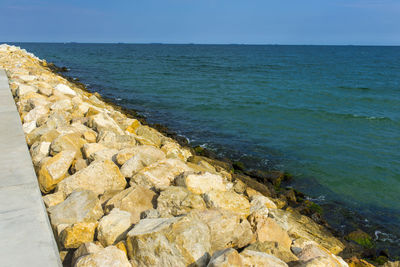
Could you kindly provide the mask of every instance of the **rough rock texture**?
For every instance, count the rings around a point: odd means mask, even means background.
[[[55,155],[60,152],[66,150],[72,150],[76,152],[76,156],[77,158],[82,157],[81,148],[82,150],[83,145],[87,142],[82,138],[80,133],[68,133],[70,134],[66,134],[58,136],[54,141],[52,141],[50,148],[50,153],[51,155]]]
[[[278,209],[271,209],[270,212],[274,221],[281,226],[284,230],[288,232],[291,237],[296,238],[302,237],[306,239],[314,241],[322,246],[327,249],[334,254],[337,254],[343,250],[344,246],[341,242],[337,239],[328,231],[320,225],[316,224],[313,220],[308,217],[299,214],[295,212],[291,212],[285,211]]]
[[[167,188],[175,178],[175,177],[184,172],[192,170],[182,161],[177,159],[165,159],[152,164],[142,169],[132,177],[131,181],[131,185],[136,184],[142,185],[146,187],[153,188],[157,190],[162,190]]]
[[[121,166],[121,173],[126,177],[131,177],[139,171],[145,167],[153,163],[165,158],[164,152],[157,148],[150,146],[140,146],[135,149],[136,151],[131,150],[133,155]],[[123,160],[123,154],[119,154],[119,161],[122,162]]]
[[[246,248],[246,250],[250,250],[262,252],[272,255],[287,263],[292,261],[296,261],[299,259],[289,250],[291,249],[281,246],[279,243],[275,242],[267,241],[265,242],[257,242],[252,244]]]
[[[208,263],[207,267],[240,267],[244,266],[243,263],[242,259],[238,252],[234,249],[230,248],[222,250],[221,250],[214,253],[211,258],[209,263]]]
[[[61,193],[65,196],[69,194],[75,190],[90,190],[99,195],[109,190],[123,190],[126,186],[126,181],[120,172],[118,167],[111,161],[106,160],[104,161],[95,161],[91,163],[88,167],[82,170],[77,172],[73,175],[68,177],[62,181],[57,185],[56,191]]]
[[[64,179],[68,173],[68,169],[69,169],[74,159],[76,152],[74,151],[67,150],[59,153],[55,156],[49,159],[41,165],[38,175],[38,177],[40,188],[43,193],[46,193],[54,189],[58,183]]]
[[[188,216],[194,217],[204,222],[209,228],[211,232],[211,252],[213,253],[216,251],[232,247],[241,248],[251,243],[254,239],[253,233],[250,225],[247,220],[243,220],[241,215],[232,212],[227,210],[217,209],[210,209],[212,210],[196,211],[192,211]]]
[[[75,266],[78,267],[108,267],[112,266],[121,267],[131,267],[131,266],[125,253],[121,250],[114,246],[110,246],[95,252],[81,257],[77,259]]]
[[[55,226],[62,224],[72,224],[82,222],[95,222],[103,216],[103,211],[98,198],[96,194],[90,191],[77,191],[79,192],[74,192],[69,195],[66,200],[57,205],[48,208],[51,224]]]
[[[209,261],[211,246],[210,241],[211,239],[209,227],[200,220],[196,218],[185,216],[181,218],[142,219],[128,234],[127,244],[129,257],[134,261],[137,266],[205,266]]]
[[[95,253],[103,249],[103,247],[102,246],[91,242],[87,242],[87,243],[82,244],[73,254],[71,262],[71,266],[75,266],[75,264],[78,258],[84,256]]]
[[[103,246],[108,246],[120,241],[120,240],[124,239],[125,234],[132,224],[131,223],[131,214],[128,212],[119,210],[118,208],[114,208],[108,215],[103,217],[99,222],[98,226],[97,231],[98,232],[97,237]]]
[[[284,267],[289,267],[286,263],[272,255],[266,253],[250,250],[244,250],[244,251],[240,253],[243,262],[243,266],[249,267],[258,266],[265,266]]]
[[[67,227],[62,231],[59,237],[60,243],[62,244],[63,248],[69,249],[73,248],[77,248],[84,243],[93,241],[96,227],[97,226],[97,222],[80,222]]]
[[[207,173],[201,174],[187,174],[181,175],[175,179],[175,184],[177,185],[185,187],[193,193],[198,194],[203,194],[208,192],[212,190],[226,191],[226,185],[222,176],[206,172]]]
[[[247,217],[250,213],[250,204],[248,200],[244,197],[234,192],[213,190],[202,195],[208,208],[219,208],[231,211],[241,215],[243,217]]]
[[[148,189],[141,186],[137,186],[135,187],[131,187],[122,191],[114,196],[106,203],[105,207],[106,213],[116,208],[129,212],[131,215],[131,223],[133,224],[137,223],[140,219],[140,214],[144,211],[153,208],[155,193]]]
[[[192,210],[202,210],[206,209],[206,205],[204,201],[201,196],[194,194],[185,188],[183,187],[170,186],[166,190],[162,191],[157,199],[157,209],[162,217],[175,216],[179,216],[187,213]]]

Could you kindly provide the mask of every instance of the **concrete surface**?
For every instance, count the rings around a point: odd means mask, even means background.
[[[61,266],[57,247],[43,202],[30,156],[22,128],[21,121],[9,88],[7,75],[4,70],[0,69],[0,266],[6,267],[19,266]]]

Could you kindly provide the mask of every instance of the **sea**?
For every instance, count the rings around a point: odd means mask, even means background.
[[[324,46],[240,45],[150,44],[14,43],[43,59],[68,68],[66,75],[77,78],[89,88],[123,107],[136,110],[151,123],[159,123],[187,138],[192,145],[200,145],[217,153],[244,162],[248,168],[283,170],[292,174],[294,178],[287,186],[300,190],[324,208],[324,216],[337,232],[345,234],[360,227],[375,239],[379,249],[386,250],[392,255],[400,256],[400,46]]]

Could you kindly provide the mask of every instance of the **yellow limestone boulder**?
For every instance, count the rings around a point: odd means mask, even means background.
[[[56,192],[61,192],[65,196],[71,193],[75,190],[90,190],[99,195],[100,195],[107,191],[112,190],[123,190],[126,186],[126,181],[120,172],[118,167],[112,161],[106,160],[103,161],[99,160],[93,162],[87,167],[77,172],[73,175],[68,177],[59,183],[56,188]]]
[[[59,153],[55,156],[44,162],[39,170],[38,177],[40,188],[43,193],[47,193],[55,188],[57,184],[65,178],[68,172],[68,170],[72,163],[74,159],[76,152],[74,151],[66,150]]]
[[[241,215],[242,217],[246,218],[250,213],[250,203],[245,197],[234,192],[224,191],[213,190],[202,195],[208,208],[219,208],[231,211]]]
[[[75,267],[109,267],[113,266],[124,267],[132,267],[125,253],[121,250],[114,246],[110,246],[105,248],[81,257],[76,260]]]
[[[127,232],[131,225],[131,215],[128,211],[123,211],[117,208],[115,208],[107,215],[102,218],[99,222],[97,230],[97,238],[103,246],[113,245],[119,241],[124,239]]]
[[[133,223],[137,223],[140,219],[140,214],[144,211],[153,208],[153,201],[155,196],[154,192],[144,187],[140,186],[134,186],[136,187],[131,187],[122,191],[114,196],[108,201],[105,206],[105,211],[109,212],[113,209],[118,208],[118,209],[126,211],[130,213],[131,221]]]
[[[77,248],[84,243],[93,241],[96,227],[97,226],[97,222],[80,222],[67,227],[62,231],[59,237],[59,241],[65,249]]]
[[[185,187],[191,192],[197,194],[203,194],[208,192],[212,190],[226,191],[226,185],[222,176],[217,174],[214,174],[207,172],[201,174],[185,173],[179,176],[175,180],[175,184],[181,186]]]

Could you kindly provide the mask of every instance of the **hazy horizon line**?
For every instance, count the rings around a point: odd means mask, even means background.
[[[56,41],[52,42],[48,41],[0,41],[0,44],[6,43],[38,43],[61,44],[127,44],[150,45],[236,45],[241,46],[239,45],[256,46],[381,46],[396,47],[400,46],[400,44],[300,44],[302,43],[296,44],[274,43],[206,43],[184,42],[180,43],[180,42],[173,43],[165,42],[91,42],[69,41]]]

